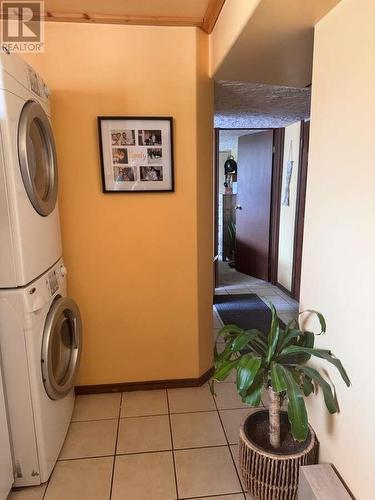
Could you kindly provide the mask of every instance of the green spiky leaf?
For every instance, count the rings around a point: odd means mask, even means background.
[[[279,387],[285,387],[288,398],[288,417],[291,427],[292,434],[295,440],[300,441],[305,441],[308,433],[308,422],[306,409],[303,394],[299,386],[295,380],[290,370],[279,364],[274,364],[278,366],[273,367],[277,372],[280,379]]]
[[[261,358],[253,356],[252,354],[244,354],[241,358],[238,364],[237,369],[237,389],[239,393],[242,397],[245,396],[247,391],[253,382],[260,367],[262,362]]]
[[[248,389],[246,393],[242,398],[242,401],[250,406],[259,406],[261,401],[262,393],[264,386],[264,369],[260,368],[258,371],[256,376],[252,384]]]
[[[310,367],[304,366],[298,366],[298,365],[294,367],[307,375],[311,379],[315,381],[322,389],[325,403],[328,410],[330,414],[336,413],[338,410],[336,402],[330,385],[321,375],[318,371]]]
[[[323,359],[334,365],[338,370],[340,374],[347,386],[350,386],[351,382],[340,360],[334,357],[330,351],[322,349],[313,349],[304,347],[296,346],[287,346],[280,354],[280,360],[281,362],[283,357],[298,354],[303,354],[303,353]]]
[[[272,314],[272,318],[270,331],[268,337],[268,347],[266,360],[269,364],[276,350],[279,338],[280,332],[279,322],[276,311],[275,307],[271,303],[270,305]]]
[[[241,359],[237,359],[233,360],[223,361],[222,362],[218,364],[215,370],[213,377],[215,380],[222,381],[226,379],[229,375],[232,370],[237,366],[240,360]]]
[[[307,313],[313,314],[316,315],[319,321],[321,329],[321,331],[318,335],[325,333],[326,333],[326,322],[324,316],[319,312],[315,310],[308,309],[299,313],[299,315],[301,315]]]

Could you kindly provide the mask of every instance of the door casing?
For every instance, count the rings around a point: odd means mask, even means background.
[[[269,270],[269,274],[268,278],[269,282],[277,286],[290,296],[297,300],[299,299],[303,241],[304,216],[307,179],[308,151],[309,139],[309,122],[302,121],[301,126],[300,149],[300,165],[298,177],[297,202],[295,220],[294,249],[292,283],[292,291],[286,289],[277,281],[278,261],[278,253],[280,222],[280,211],[283,165],[284,142],[285,132],[284,128],[272,129],[265,128],[261,130],[273,130],[274,134],[273,147],[273,158],[271,192],[270,229]],[[214,255],[217,256],[218,252],[218,240],[217,236],[218,228],[218,209],[219,177],[218,173],[219,163],[219,138],[221,130],[260,130],[243,128],[239,129],[215,128],[214,133],[215,144],[214,159],[215,164],[214,173],[214,232]],[[216,259],[215,264],[215,286],[217,285],[218,277],[218,268]]]

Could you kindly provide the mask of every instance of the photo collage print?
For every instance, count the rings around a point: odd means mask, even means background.
[[[111,130],[112,159],[114,179],[115,182],[133,182],[137,181],[146,182],[154,182],[163,181],[163,169],[162,130]]]

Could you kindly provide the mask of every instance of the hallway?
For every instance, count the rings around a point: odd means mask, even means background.
[[[257,294],[263,301],[273,303],[281,320],[286,323],[298,316],[298,303],[279,288],[265,281],[257,279],[241,273],[232,268],[225,262],[219,261],[218,280],[219,285],[215,290],[215,295],[230,294]],[[222,323],[217,313],[215,322],[216,328],[220,328]]]

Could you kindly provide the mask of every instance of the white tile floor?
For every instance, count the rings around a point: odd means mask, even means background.
[[[77,397],[71,425],[58,461],[48,483],[37,487],[18,489],[11,492],[7,500],[174,500],[178,499],[223,500],[249,500],[242,485],[238,471],[238,430],[243,421],[254,409],[245,406],[238,396],[232,375],[226,382],[215,384],[216,397],[212,396],[207,383],[201,387],[81,396]],[[215,293],[256,293],[262,298],[273,302],[285,322],[298,312],[298,304],[272,285],[228,269],[224,283]],[[223,324],[215,310],[213,340]]]
[[[219,285],[215,290],[215,294],[247,294],[251,293],[256,294],[264,301],[273,303],[281,320],[286,324],[298,315],[299,304],[293,299],[277,287],[267,282],[238,272],[234,269],[230,268],[228,264],[224,262],[219,262]],[[214,328],[221,328],[220,317],[214,317]]]
[[[238,500],[246,498],[239,476],[236,459],[239,425],[253,409],[245,408],[238,396],[233,382],[224,382],[215,386],[217,395],[213,397],[207,383],[203,387],[149,391],[141,391],[119,394],[77,396],[73,419],[62,451],[48,484],[42,486],[15,490],[9,495],[9,500],[169,500],[188,498]]]

